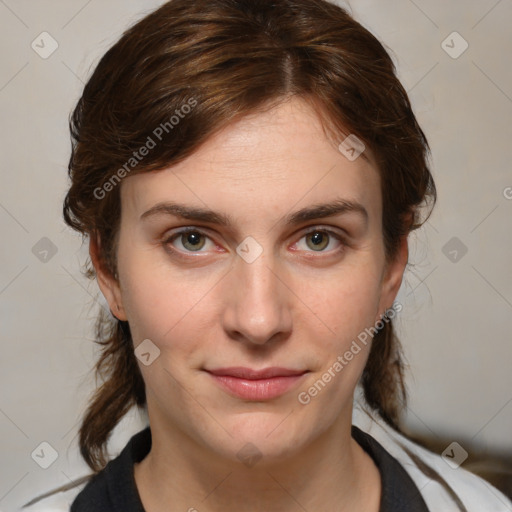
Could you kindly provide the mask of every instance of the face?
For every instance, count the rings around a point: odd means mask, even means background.
[[[368,150],[352,162],[325,135],[314,112],[300,99],[293,99],[269,111],[246,117],[215,135],[185,161],[161,171],[130,176],[121,183],[122,214],[118,244],[118,282],[102,271],[97,262],[97,246],[92,242],[90,252],[97,269],[99,285],[116,317],[129,322],[135,347],[147,340],[149,366],[138,361],[146,386],[150,423],[233,460],[241,447],[250,440],[269,460],[281,458],[333,432],[350,432],[352,395],[367,358],[371,342],[352,345],[365,328],[373,327],[393,301],[400,285],[406,259],[406,242],[393,261],[386,263],[382,231],[382,203],[379,175]],[[234,367],[256,371],[275,368],[274,376],[255,373],[236,374]]]

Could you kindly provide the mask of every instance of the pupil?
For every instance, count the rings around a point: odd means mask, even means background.
[[[323,234],[319,232],[315,232],[315,233],[312,238],[313,238],[314,241],[312,242],[316,245],[317,245],[321,243],[323,238]]]
[[[198,235],[197,233],[189,233],[187,236],[187,241],[193,245],[198,243],[199,242]],[[194,239],[194,238],[196,238],[195,242]]]
[[[319,249],[323,249],[327,246],[328,242],[328,235],[324,232],[320,231],[316,231],[309,235],[310,241],[308,245],[311,243],[310,247],[314,247]]]
[[[201,240],[202,234],[198,232],[187,232],[182,235],[182,239],[184,247],[194,251],[201,249],[204,244],[204,240],[202,243]]]

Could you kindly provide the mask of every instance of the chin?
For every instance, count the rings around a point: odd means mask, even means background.
[[[205,440],[213,450],[232,462],[241,463],[248,467],[268,467],[285,461],[303,448],[312,441],[312,434],[308,436],[308,431],[303,421],[299,426],[296,418],[292,418],[295,413],[288,414],[291,410],[279,417],[274,414],[253,412],[245,414],[239,414],[231,421],[224,421],[223,426],[231,436],[225,435],[220,439]]]

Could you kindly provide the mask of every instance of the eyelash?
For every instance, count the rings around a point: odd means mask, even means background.
[[[192,227],[187,227],[175,232],[168,236],[166,236],[162,242],[166,249],[179,257],[187,259],[189,258],[188,254],[192,255],[195,253],[201,253],[202,251],[183,251],[175,249],[172,245],[173,241],[182,235],[189,233],[197,233],[211,240],[207,233],[198,228]],[[315,254],[316,253],[321,254],[325,253],[338,254],[348,245],[344,236],[332,230],[322,227],[314,227],[308,231],[302,234],[301,238],[299,240],[312,234],[319,232],[328,234],[330,238],[333,238],[340,242],[340,247],[329,251],[306,251],[306,252]]]

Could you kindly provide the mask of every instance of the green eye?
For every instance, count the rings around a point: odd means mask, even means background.
[[[302,236],[301,240],[306,240],[304,249],[300,247],[300,240],[297,244],[298,248],[307,252],[314,252],[321,253],[334,252],[342,249],[346,245],[344,237],[336,232],[327,229],[315,228]],[[324,250],[334,241],[338,243],[330,249]]]
[[[343,236],[331,230],[317,228],[304,234],[296,244],[299,247],[304,239],[305,241],[305,246],[297,248],[303,251],[320,253],[340,250],[346,245]],[[202,250],[207,244],[208,239],[214,245],[209,236],[208,236],[199,229],[190,227],[181,230],[174,233],[164,240],[164,244],[172,246],[168,249],[176,250],[177,253],[194,253],[207,252]],[[180,241],[182,248],[176,247],[174,244],[176,240]],[[338,242],[337,246],[331,247],[331,249],[326,250],[333,242]]]
[[[179,233],[181,243],[187,250],[196,251],[200,250],[205,244],[205,236],[198,231],[188,231]]]
[[[306,236],[306,240],[311,240],[311,244],[307,242],[307,246],[316,251],[318,250],[322,251],[326,247],[328,246],[329,240],[329,234],[325,231],[316,230]]]
[[[200,252],[206,244],[206,240],[209,240],[209,237],[201,231],[195,228],[186,228],[174,233],[164,240],[164,244],[173,246],[172,249],[182,253]],[[174,247],[174,241],[179,240],[183,248],[184,249]]]

